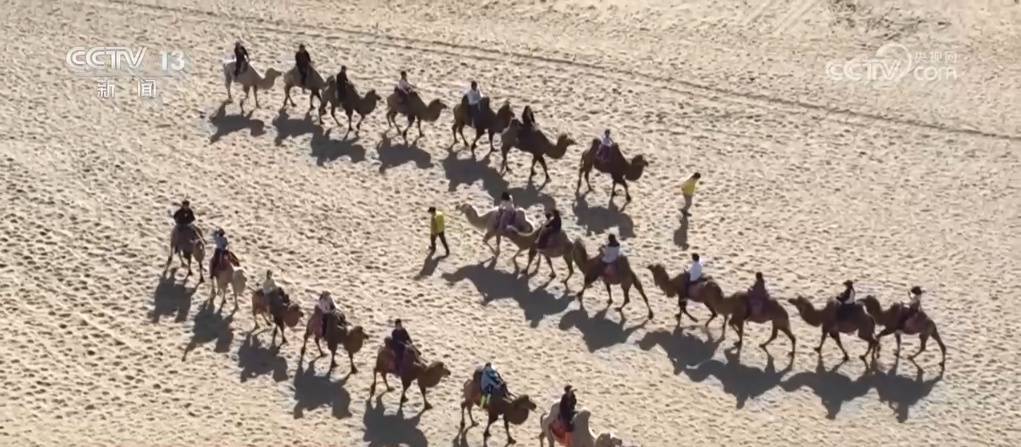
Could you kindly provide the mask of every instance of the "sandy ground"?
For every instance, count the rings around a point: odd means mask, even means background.
[[[0,235],[6,254],[0,264],[0,445],[482,445],[481,428],[458,435],[460,384],[479,363],[492,358],[517,392],[530,394],[545,409],[567,381],[575,385],[597,431],[613,431],[636,445],[1016,445],[1021,438],[1019,319],[1021,132],[1020,6],[1014,0],[900,1],[390,1],[13,1],[4,2],[0,142],[3,214]],[[483,206],[508,187],[535,219],[553,202],[564,210],[566,231],[595,247],[610,230],[620,235],[636,267],[659,261],[680,272],[690,251],[701,252],[727,292],[749,286],[756,270],[765,272],[775,297],[806,295],[820,303],[850,277],[888,304],[916,283],[930,290],[925,303],[950,348],[946,372],[940,375],[935,345],[914,364],[895,360],[890,338],[875,372],[855,360],[842,365],[832,343],[819,361],[811,349],[819,334],[795,317],[798,355],[789,363],[783,338],[766,353],[754,347],[769,331],[753,325],[741,356],[725,353],[735,334],[673,324],[674,303],[655,288],[646,269],[639,271],[657,318],[646,323],[640,300],[620,314],[603,310],[607,295],[600,285],[588,292],[585,311],[573,299],[581,280],[546,282],[546,267],[531,280],[519,279],[506,255],[491,269],[479,235],[453,209],[462,202]],[[382,113],[371,114],[357,139],[328,121],[322,128],[304,115],[305,99],[281,115],[281,83],[261,95],[262,107],[241,116],[236,103],[226,104],[219,64],[238,35],[246,41],[257,66],[287,69],[296,43],[307,42],[314,61],[331,73],[345,63],[355,84],[388,93],[398,70],[407,69],[425,96],[454,103],[472,77],[495,99],[533,105],[542,127],[586,141],[608,126],[629,154],[645,154],[653,163],[632,189],[635,201],[623,211],[609,201],[609,179],[595,175],[595,191],[576,201],[573,189],[581,146],[550,163],[553,180],[542,189],[527,184],[527,158],[515,151],[506,177],[449,141],[449,110],[412,145],[386,134]],[[300,332],[287,332],[291,343],[275,351],[266,331],[254,331],[246,296],[237,312],[206,305],[209,285],[162,275],[172,202],[190,196],[204,228],[225,227],[254,284],[267,268],[309,309],[319,290],[331,289],[351,319],[367,328],[373,339],[355,359],[362,371],[347,378],[345,363],[327,377],[325,360],[298,362]],[[395,392],[367,401],[375,350],[393,317],[403,317],[427,358],[443,360],[455,373],[430,394],[434,409],[425,413],[417,393],[400,415]],[[99,98],[96,80],[71,74],[64,60],[69,48],[105,45],[150,48],[150,66],[163,50],[181,50],[189,62],[182,78],[157,80],[160,99],[140,99],[130,78],[117,78],[115,98]],[[892,42],[929,57],[914,66],[934,67],[938,80],[909,74],[896,83],[830,78],[826,66],[866,58]],[[426,206],[447,211],[453,256],[440,260],[428,258]],[[679,222],[679,184],[695,169],[705,175],[690,221]],[[535,415],[513,432],[522,445],[535,445],[539,418]],[[853,356],[866,349],[860,340],[844,337]],[[495,427],[492,445],[503,445],[503,429]]]

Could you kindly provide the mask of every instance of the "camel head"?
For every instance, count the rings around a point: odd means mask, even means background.
[[[652,264],[647,267],[652,274],[654,279],[654,283],[661,289],[665,290],[669,290],[669,285],[670,279],[666,269],[663,265],[658,263],[656,264]]]
[[[283,75],[284,74],[274,68],[271,67],[266,70],[264,78],[267,80],[274,80],[279,77]]]
[[[786,301],[793,305],[800,311],[807,308],[814,308],[810,300],[803,296],[799,295],[794,298],[791,298]]]
[[[504,101],[504,102],[496,113],[496,122],[506,127],[513,121],[515,117],[510,105],[510,101]]]
[[[868,295],[860,300],[863,303],[866,310],[871,316],[875,317],[879,317],[882,313],[882,308],[877,298],[873,295]]]

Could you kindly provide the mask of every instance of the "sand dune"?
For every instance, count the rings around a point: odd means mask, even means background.
[[[1020,292],[1021,122],[1017,29],[1021,8],[1012,1],[779,1],[739,2],[642,0],[265,2],[248,1],[63,0],[46,4],[17,0],[5,8],[0,173],[5,211],[0,230],[7,257],[0,263],[0,314],[6,323],[0,357],[0,445],[483,445],[481,428],[458,433],[461,384],[480,363],[493,359],[515,392],[532,395],[542,410],[571,382],[597,431],[610,431],[641,446],[818,444],[949,445],[1017,445],[1020,310],[1008,300]],[[319,70],[334,74],[343,63],[360,89],[388,93],[403,68],[426,96],[454,104],[473,78],[496,100],[533,106],[542,129],[584,142],[610,127],[628,155],[644,154],[652,165],[631,187],[634,203],[610,202],[608,177],[594,174],[594,191],[576,199],[574,189],[582,143],[550,163],[550,184],[527,184],[529,156],[513,151],[507,176],[497,173],[499,157],[475,162],[460,144],[451,145],[449,110],[415,142],[388,133],[380,109],[367,118],[359,136],[306,116],[307,96],[281,113],[282,87],[260,93],[261,107],[241,114],[236,103],[225,103],[220,64],[236,38],[244,38],[258,66],[289,69],[296,43],[305,41]],[[817,360],[818,332],[794,318],[799,354],[788,360],[782,337],[769,354],[754,347],[769,336],[768,327],[752,324],[741,356],[728,351],[735,334],[674,324],[675,302],[656,289],[644,266],[658,261],[679,272],[697,250],[727,292],[749,287],[755,271],[764,271],[775,297],[810,296],[819,304],[847,277],[888,304],[916,283],[930,290],[925,303],[950,348],[946,372],[940,373],[935,345],[914,364],[895,358],[888,338],[876,371],[841,359],[832,343]],[[267,269],[309,310],[321,290],[331,290],[352,321],[364,326],[372,338],[355,360],[361,372],[348,376],[345,361],[330,375],[326,358],[298,363],[301,331],[288,331],[289,344],[274,349],[267,330],[254,331],[247,295],[238,309],[207,304],[209,281],[197,288],[179,268],[161,276],[173,203],[189,196],[204,228],[225,228],[255,287]],[[492,267],[479,234],[454,209],[463,202],[486,207],[505,189],[536,219],[552,204],[564,211],[564,229],[593,248],[612,231],[621,237],[657,314],[648,322],[639,298],[621,315],[605,309],[606,291],[599,284],[587,291],[585,311],[572,298],[582,285],[577,274],[565,287],[563,261],[553,260],[559,279],[515,275],[510,244]],[[427,360],[443,360],[454,374],[430,392],[434,409],[424,413],[416,388],[400,415],[397,392],[368,399],[374,353],[394,317],[404,319]],[[189,63],[183,77],[156,80],[159,99],[139,98],[134,78],[118,77],[113,98],[98,97],[98,79],[71,74],[64,61],[71,47],[105,46],[149,47],[148,66],[158,66],[158,51],[180,50]],[[826,65],[868,58],[891,42],[930,58],[914,63],[943,69],[943,79],[923,80],[910,73],[895,84],[828,78]],[[426,253],[428,206],[446,211],[452,256],[437,260]],[[696,169],[705,176],[689,220],[680,221],[679,183]],[[521,445],[535,444],[540,414],[512,430]],[[865,351],[864,342],[843,338],[853,356]],[[502,427],[494,426],[493,446],[505,439]],[[917,349],[917,338],[905,337],[905,350]]]

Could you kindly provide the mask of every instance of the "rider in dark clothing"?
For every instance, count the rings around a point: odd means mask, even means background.
[[[547,220],[537,241],[537,247],[541,249],[545,247],[549,238],[557,234],[561,231],[561,217],[558,209],[554,209],[551,213],[547,213]]]
[[[530,106],[526,106],[523,110],[521,115],[522,123],[526,130],[533,130],[535,125],[535,119],[534,114]]]
[[[305,87],[307,77],[311,63],[310,55],[306,50],[304,45],[300,43],[298,51],[295,54],[295,62],[301,77],[301,83],[302,87]]]
[[[174,221],[178,227],[184,227],[192,225],[196,219],[189,202],[186,200],[181,203],[181,207],[173,214]]]
[[[897,325],[898,328],[903,328],[909,319],[920,311],[920,301],[921,297],[924,292],[919,286],[914,286],[909,290],[910,303],[907,310],[902,315]]]
[[[391,334],[392,349],[394,349],[396,364],[399,371],[402,366],[403,355],[406,348],[412,344],[411,338],[407,331],[403,327],[401,319],[398,319],[394,321],[395,327]]]
[[[573,419],[577,402],[572,385],[566,385],[559,404],[559,416],[568,432],[573,432]]]
[[[342,66],[340,70],[336,76],[337,88],[337,96],[338,100],[343,101],[345,97],[347,87],[349,83],[346,73],[346,66]]]
[[[841,294],[837,296],[837,299],[840,304],[840,306],[837,313],[838,319],[842,319],[848,316],[855,303],[855,292],[852,280],[846,280],[844,283],[845,289]]]
[[[753,303],[764,303],[768,298],[768,293],[765,286],[764,277],[760,271],[755,274],[756,279],[753,285],[748,292],[748,307],[747,311],[749,316],[753,315]]]
[[[235,69],[234,76],[236,77],[249,66],[249,57],[248,52],[239,39],[236,43],[234,48],[235,62]]]

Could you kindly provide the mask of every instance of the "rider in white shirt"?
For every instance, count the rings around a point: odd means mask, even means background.
[[[692,263],[688,271],[689,275],[689,282],[694,283],[699,280],[702,276],[703,264],[698,254],[694,252],[691,257],[692,259]]]
[[[621,255],[621,247],[615,235],[611,234],[608,237],[608,243],[601,248],[602,255],[601,259],[604,264],[610,264],[616,261]]]
[[[605,129],[603,136],[600,138],[600,142],[597,154],[598,158],[605,159],[609,154],[609,152],[615,143],[611,137],[609,129]]]
[[[322,333],[324,337],[327,332],[327,316],[335,313],[337,308],[330,292],[325,291],[320,294],[316,307],[321,313]],[[341,323],[343,320],[341,317]]]
[[[277,288],[276,284],[272,277],[272,271],[267,270],[265,278],[262,287],[262,292],[265,297],[269,297]]]

